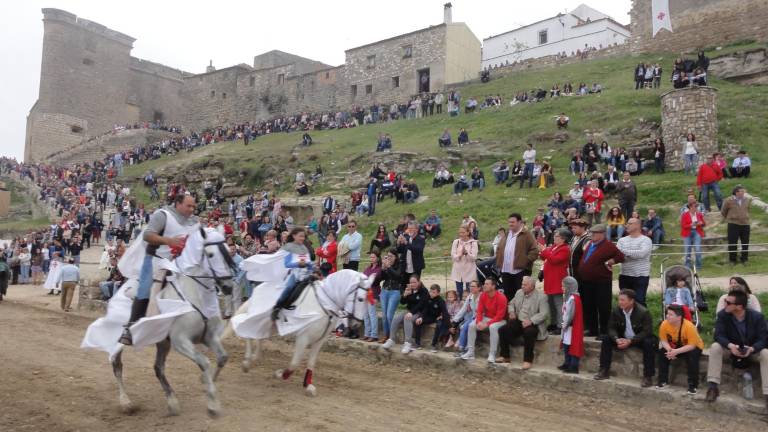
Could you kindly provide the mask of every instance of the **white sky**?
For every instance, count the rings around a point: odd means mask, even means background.
[[[134,0],[127,2],[80,0],[5,0],[0,2],[0,15],[4,19],[0,31],[0,135],[0,154],[23,158],[26,117],[38,96],[43,30],[41,9],[45,7],[62,9],[136,38],[131,55],[194,73],[203,72],[210,59],[218,69],[244,62],[251,65],[255,54],[277,49],[313,59],[335,66],[344,63],[344,50],[443,22],[443,0],[342,1],[338,0],[243,1],[229,0],[208,1]],[[516,0],[453,0],[453,21],[467,23],[480,40],[575,8],[580,4],[578,0],[549,0],[539,3]],[[587,0],[586,4],[611,16],[622,24],[629,24],[630,0]]]

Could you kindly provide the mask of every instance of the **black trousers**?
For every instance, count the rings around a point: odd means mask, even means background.
[[[642,340],[640,344],[633,344],[627,349],[640,349],[643,353],[643,377],[653,377],[655,374],[655,359],[657,352],[658,343],[655,336],[650,336]],[[611,366],[613,352],[617,347],[616,342],[606,335],[602,340],[600,356],[600,369],[604,369],[609,370]]]
[[[678,355],[677,358],[685,361],[687,365],[687,369],[688,385],[694,387],[698,387],[699,383],[699,363],[702,350],[695,348],[693,350],[683,354]],[[671,362],[666,356],[666,352],[663,348],[659,350],[658,359],[659,368],[658,383],[669,383],[669,366]]]
[[[515,294],[521,287],[523,277],[532,275],[530,271],[525,270],[516,274],[504,273],[501,274],[501,283],[504,294],[507,299],[511,301]]]
[[[738,225],[729,223],[727,226],[727,235],[729,258],[730,263],[737,263],[737,245],[740,240],[741,243],[741,253],[740,262],[748,262],[748,254],[750,234],[750,225]]]
[[[632,276],[620,275],[618,280],[620,289],[632,289],[636,294],[635,301],[646,307],[646,296],[649,283],[649,276]]]
[[[524,349],[523,362],[533,362],[534,356],[534,347],[538,334],[538,327],[533,324],[525,328],[520,320],[516,319],[509,321],[499,329],[500,343],[500,356],[510,359],[510,346],[518,337],[522,336],[524,345]]]
[[[608,281],[583,281],[579,286],[579,290],[583,305],[583,312],[585,328],[594,335],[606,335],[608,332],[608,322],[611,311],[612,295],[612,285],[610,280]]]
[[[353,270],[358,271],[359,267],[359,261],[349,261],[349,263],[343,264],[343,269],[349,269]]]

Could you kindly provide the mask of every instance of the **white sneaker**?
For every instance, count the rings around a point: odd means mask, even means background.
[[[413,351],[411,344],[409,342],[405,342],[403,345],[401,352],[403,354],[408,354]]]
[[[466,360],[473,360],[475,359],[474,350],[472,349],[468,349],[467,352],[462,355],[461,354],[461,359]]]
[[[382,348],[386,349],[387,350],[391,349],[395,344],[394,340],[388,338],[382,346]]]
[[[487,357],[487,362],[490,363],[495,363],[496,359],[494,354],[489,354],[488,359]]]

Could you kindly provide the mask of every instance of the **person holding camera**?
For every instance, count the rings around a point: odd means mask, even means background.
[[[747,369],[750,361],[759,361],[762,381],[762,391],[768,409],[768,350],[766,346],[767,331],[765,318],[761,313],[747,308],[748,297],[745,292],[737,290],[730,290],[725,300],[726,307],[718,313],[715,322],[714,341],[709,350],[709,359],[707,375],[708,387],[706,398],[708,402],[715,402],[719,395],[723,359],[726,354],[731,358],[734,368],[741,369]]]

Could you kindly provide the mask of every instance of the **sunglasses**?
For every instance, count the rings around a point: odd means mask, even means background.
[[[729,306],[732,305],[737,305],[737,303],[736,302],[732,302],[727,300],[725,300],[725,304]]]

